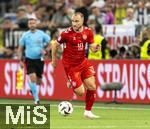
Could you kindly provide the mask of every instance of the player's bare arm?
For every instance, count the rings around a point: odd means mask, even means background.
[[[50,42],[45,48],[44,50],[43,48],[42,55],[45,55],[50,56],[50,51],[52,48],[52,46]]]
[[[101,46],[94,43],[92,44],[90,44],[90,49],[92,52],[96,52],[100,50],[101,50]]]
[[[52,44],[52,62],[51,63],[54,68],[57,66],[57,57],[56,56],[57,50],[60,45],[57,41],[56,42]]]
[[[47,53],[48,52],[50,51],[52,47],[51,43],[49,43],[46,47],[45,49]]]

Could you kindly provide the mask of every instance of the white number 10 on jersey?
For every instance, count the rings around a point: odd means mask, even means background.
[[[84,50],[83,49],[84,45],[82,44],[84,43],[78,43],[78,51]]]

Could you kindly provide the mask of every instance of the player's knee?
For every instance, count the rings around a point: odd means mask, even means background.
[[[84,95],[84,91],[79,91],[81,92],[75,92],[76,94],[77,95],[81,97]]]
[[[85,87],[84,89],[83,83],[81,86],[75,89],[74,88],[74,93],[75,91],[76,95],[81,96],[83,96],[85,92]]]
[[[37,79],[32,79],[34,78],[30,79],[31,82],[36,83],[37,83],[36,80]]]
[[[87,88],[89,90],[96,90],[96,85],[92,84],[94,85],[88,85]]]
[[[75,94],[78,96],[82,97],[84,95],[85,91],[84,89],[80,90],[75,90]]]
[[[41,79],[37,79],[37,84],[40,85],[41,85]]]
[[[36,83],[37,81],[37,79],[35,75],[30,75],[30,81]]]
[[[41,85],[41,82],[37,81],[37,85]]]

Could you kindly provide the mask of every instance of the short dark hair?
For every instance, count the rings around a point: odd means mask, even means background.
[[[77,16],[75,15],[80,15],[82,19],[83,18],[84,20],[84,16],[83,13],[79,12],[75,12],[74,15]]]

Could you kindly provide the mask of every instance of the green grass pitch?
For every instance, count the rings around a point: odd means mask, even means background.
[[[4,128],[5,126],[4,119],[5,121],[5,116],[1,116],[2,114],[5,115],[4,114],[1,108],[0,110],[0,129],[45,129],[43,128],[49,129],[47,128],[54,129],[150,129],[150,105],[128,104],[113,104],[95,103],[93,110],[95,114],[100,116],[100,119],[93,120],[89,120],[89,119],[83,117],[84,106],[84,102],[70,102],[72,103],[74,108],[74,112],[69,116],[64,117],[64,116],[59,115],[57,111],[57,105],[58,105],[60,101],[41,101],[41,104],[50,104],[50,127],[43,126],[43,127],[38,126],[38,127],[32,126],[34,125],[24,126],[25,128],[24,127],[20,125],[19,125],[15,127]],[[32,104],[33,101],[29,100],[22,100],[0,99],[0,103],[7,104],[11,103],[20,104],[24,103],[25,104]]]
[[[53,104],[51,105],[50,116],[51,117],[50,121],[51,129],[150,129],[150,105],[139,105],[119,104],[108,104],[96,103],[94,109],[93,107],[93,112],[101,117],[99,118],[101,119],[91,120],[87,119],[83,117],[84,105],[84,103],[75,102],[74,104],[73,102],[74,107],[74,111],[72,115],[65,117],[58,114],[55,104]]]

